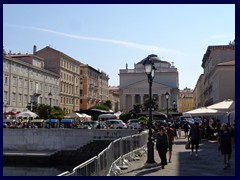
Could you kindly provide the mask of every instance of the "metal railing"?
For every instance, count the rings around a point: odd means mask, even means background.
[[[139,151],[145,151],[144,149],[146,145],[148,137],[148,133],[146,132],[141,132],[143,133],[117,139],[110,143],[108,147],[104,149],[101,153],[85,162],[74,168],[72,172],[67,171],[60,174],[57,176],[114,176],[119,175],[119,169],[120,167],[124,168],[124,162],[126,158],[129,160],[138,158],[138,153],[135,152]]]

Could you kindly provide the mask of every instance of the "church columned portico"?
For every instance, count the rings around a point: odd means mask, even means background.
[[[134,64],[134,69],[128,69],[128,68],[120,70],[119,77],[120,75],[120,85],[119,87],[122,93],[120,96],[122,100],[121,105],[121,110],[124,112],[128,111],[132,109],[134,104],[139,104],[143,105],[145,100],[149,95],[149,91],[148,80],[144,71],[143,66],[141,62]],[[152,91],[153,97],[158,101],[159,110],[167,107],[165,94],[167,91],[170,95],[170,98],[168,102],[168,107],[171,108],[172,106],[172,102],[174,99],[177,103],[178,89],[179,84],[178,79],[178,72],[176,68],[168,62],[162,60],[158,57],[154,57],[154,64],[157,69],[155,72],[155,77],[153,81],[152,87]]]
[[[139,104],[143,105],[145,101],[145,100],[149,98],[149,95],[144,93],[142,94],[135,94],[131,93],[133,94],[124,94],[123,97],[123,107],[126,107],[122,109],[125,112],[133,109],[133,105],[135,104]],[[156,92],[154,93],[153,91],[153,95],[152,97],[157,101],[159,109],[166,109],[167,105],[166,97],[165,96],[165,92],[161,91],[163,92],[158,93]],[[170,100],[168,102],[168,107],[171,108],[172,106],[171,102],[176,98],[172,97],[174,96],[170,94]],[[169,90],[168,90],[169,92],[171,91]]]

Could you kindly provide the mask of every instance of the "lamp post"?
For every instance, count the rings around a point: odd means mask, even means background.
[[[173,102],[173,111],[176,112],[176,103],[174,99]]]
[[[151,59],[152,57],[156,57],[156,55],[150,55],[143,61],[142,65],[143,64],[145,71],[146,75],[147,74],[149,86],[149,103],[150,101],[149,108],[149,120],[148,124],[149,134],[147,146],[148,151],[146,164],[156,164],[155,160],[154,159],[154,145],[152,137],[153,133],[152,135],[152,84],[154,77],[156,68],[155,68],[154,64]]]
[[[30,109],[33,113],[33,101],[31,101],[30,105]]]
[[[168,106],[169,94],[168,92],[165,93],[167,105],[167,122],[168,120]]]
[[[51,116],[50,118],[51,112],[51,103],[52,95],[51,91],[48,95],[49,97],[50,105],[49,118],[49,128],[51,128]]]

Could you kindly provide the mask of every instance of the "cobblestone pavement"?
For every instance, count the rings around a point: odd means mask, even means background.
[[[223,157],[218,149],[218,144],[216,141],[202,140],[200,144],[198,156],[196,158],[194,153],[193,156],[190,156],[190,150],[185,150],[185,144],[188,139],[183,138],[175,139],[175,143],[173,146],[172,158],[172,162],[167,165],[163,170],[159,165],[160,159],[154,145],[154,158],[157,163],[157,166],[149,167],[145,165],[147,158],[146,152],[139,160],[134,161],[130,161],[128,165],[128,169],[122,171],[121,176],[235,176],[235,149],[233,148],[232,158],[230,162],[231,166],[227,170],[223,170],[224,165],[223,161]]]

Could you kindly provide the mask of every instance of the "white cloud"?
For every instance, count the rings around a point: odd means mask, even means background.
[[[48,29],[35,27],[23,26],[10,24],[6,24],[4,25],[13,27],[17,28],[20,28],[31,29],[44,32],[51,33],[57,35],[63,36],[75,39],[79,39],[86,40],[103,42],[108,43],[125,46],[125,47],[138,49],[147,51],[151,51],[163,53],[170,53],[178,55],[182,55],[185,54],[181,52],[173,49],[163,48],[157,46],[151,45],[147,45],[141,44],[125,41],[116,40],[103,38],[92,37],[75,35],[61,32],[56,31]]]
[[[228,41],[233,40],[231,35],[227,34],[214,34],[216,35],[212,35],[204,39],[203,42],[204,44],[207,43],[212,40],[227,39]]]

